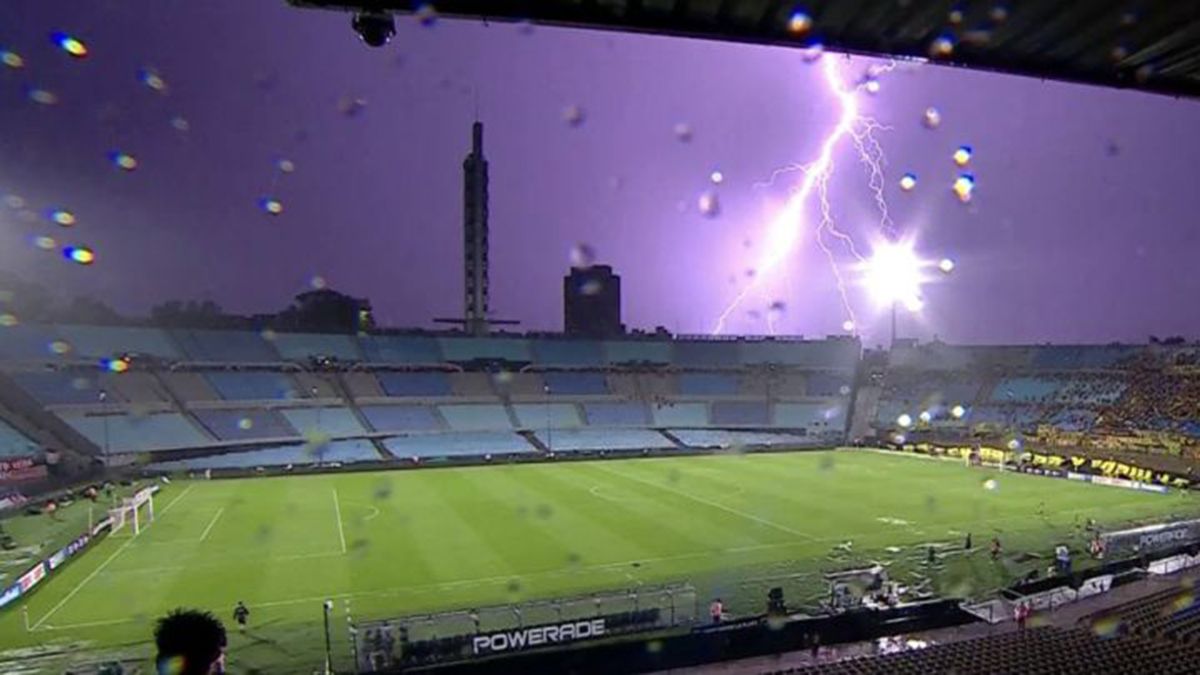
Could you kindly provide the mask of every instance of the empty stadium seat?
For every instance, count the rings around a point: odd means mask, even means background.
[[[348,335],[307,333],[287,333],[282,332],[274,334],[273,346],[285,360],[304,361],[317,357],[334,358],[346,362],[362,361],[363,357],[352,337]]]
[[[438,372],[379,372],[375,375],[386,395],[390,397],[446,397],[451,395],[450,381],[446,373]]]
[[[711,406],[711,420],[713,425],[720,426],[724,425],[733,426],[768,426],[770,422],[768,405],[764,402],[722,401],[714,401]]]
[[[285,374],[276,372],[250,371],[246,372],[232,371],[205,372],[204,376],[222,398],[228,400],[288,400],[300,397],[299,386]]]
[[[464,404],[462,405],[444,405],[438,406],[438,410],[449,426],[452,431],[486,431],[506,429],[511,429],[512,425],[504,406],[485,404]]]
[[[433,365],[444,361],[437,340],[431,337],[415,336],[376,336],[371,335],[362,337],[359,342],[366,361],[377,363],[390,363],[420,365]]]
[[[256,332],[246,331],[204,330],[176,330],[171,333],[174,340],[182,349],[187,359],[199,362],[230,363],[267,363],[279,361],[280,357],[273,347]]]
[[[361,411],[375,431],[383,432],[398,431],[434,431],[442,429],[442,425],[430,407],[419,405],[373,405],[360,407]]]
[[[443,338],[439,340],[442,352],[446,361],[463,362],[478,360],[502,360],[514,362],[529,362],[533,360],[528,341],[520,338]]]
[[[672,362],[672,343],[665,340],[646,340],[642,341],[610,341],[603,343],[606,361],[610,364],[649,364],[666,365]]]
[[[589,429],[564,429],[551,432],[541,431],[534,432],[538,439],[552,451],[557,452],[616,450],[665,449],[675,447],[674,443],[660,433],[645,429],[613,429],[609,430]]]
[[[576,428],[583,425],[578,409],[575,404],[561,403],[532,403],[528,404],[512,404],[512,409],[516,416],[521,427],[527,429],[543,429],[548,426],[552,428]]]
[[[299,437],[299,432],[290,425],[285,418],[276,411],[261,409],[246,409],[242,410],[194,410],[193,414],[214,436],[223,441],[284,438]]]
[[[339,407],[320,407],[318,408],[303,408],[285,409],[280,411],[292,427],[305,436],[322,435],[336,437],[354,436],[367,433],[349,408]]]
[[[470,455],[531,453],[537,450],[524,439],[515,433],[493,432],[476,432],[472,433],[449,433],[387,438],[383,441],[386,448],[399,458],[419,457],[426,458]]]
[[[600,366],[604,364],[604,357],[599,343],[591,341],[579,340],[554,339],[537,341],[533,343],[533,350],[536,362],[545,366],[561,367]]]
[[[88,415],[72,413],[64,413],[59,416],[103,451],[111,453],[136,452],[199,447],[210,445],[212,441],[178,413],[167,413],[143,415]]]
[[[42,452],[40,446],[34,441],[23,434],[4,420],[0,418],[0,458],[22,457],[38,455]]]
[[[609,394],[604,376],[599,373],[565,372],[546,372],[542,376],[551,395],[602,395]]]
[[[664,427],[709,427],[708,404],[695,402],[679,403],[668,403],[654,404],[651,408],[655,426]]]
[[[380,460],[379,454],[370,441],[359,439],[353,439],[319,444],[290,445],[221,454],[182,460],[154,463],[149,468],[161,471],[202,471],[208,469],[247,469],[259,467],[285,466],[289,465],[298,466],[320,463],[352,463]]]
[[[583,407],[587,424],[593,426],[615,426],[628,427],[645,426],[650,419],[644,404],[619,402],[621,403],[585,403]]]
[[[731,374],[709,373],[680,373],[678,377],[679,394],[683,396],[731,396],[739,393],[737,376]]]
[[[74,355],[88,359],[97,359],[121,356],[125,354],[134,354],[172,360],[180,359],[182,354],[170,338],[166,331],[150,328],[67,325],[59,325],[56,330],[60,338],[69,344]]]
[[[736,431],[712,429],[670,429],[670,433],[689,447],[698,449],[711,448],[731,448],[789,446],[801,446],[814,444],[815,439],[788,433],[776,433],[745,431]]]
[[[475,372],[467,372],[465,373],[453,373],[449,375],[451,389],[456,396],[494,396],[490,382],[492,378],[489,373]]]
[[[691,342],[686,341],[681,341],[675,343],[674,354],[674,363],[681,367],[704,368],[727,366],[733,367],[739,365],[739,344],[735,341]]]

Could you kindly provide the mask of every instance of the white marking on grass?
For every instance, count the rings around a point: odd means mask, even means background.
[[[347,553],[347,546],[345,538],[340,508],[340,504],[337,490],[333,487],[333,497],[338,528],[338,532],[341,546],[341,553]]]
[[[87,584],[94,578],[110,563],[127,548],[135,539],[131,538],[121,545],[114,553],[87,576],[71,591],[55,605],[40,619],[33,625],[31,630],[37,630],[43,623],[60,609],[80,591]]]
[[[107,559],[103,562],[87,576],[63,598],[56,604],[32,626],[30,630],[36,630],[69,601],[117,557],[129,547],[136,539],[137,534],[126,541]],[[193,483],[170,502],[159,513],[160,517],[164,515],[177,503],[192,490],[195,484]]]
[[[371,506],[372,512],[370,515],[364,517],[362,521],[366,522],[370,521],[379,516],[381,512],[379,508],[375,506]]]
[[[200,542],[205,541],[218,520],[223,513],[225,507],[221,507],[205,529],[199,539]]]
[[[751,513],[722,504],[658,483],[619,472],[596,464],[595,469],[630,480],[648,485],[655,488],[665,490],[699,503],[710,506],[789,534],[811,540],[815,540],[814,536],[774,522]]]
[[[47,624],[40,629],[44,631],[49,630],[65,630],[112,625],[135,622],[134,618],[123,618],[103,621],[86,622],[72,624],[56,625]]]

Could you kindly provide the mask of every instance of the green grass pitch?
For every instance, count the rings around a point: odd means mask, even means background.
[[[965,467],[961,464],[868,452],[838,451],[555,463],[171,483],[156,499],[157,520],[137,537],[113,535],[82,555],[0,617],[0,651],[9,659],[34,645],[75,646],[149,654],[153,619],[177,605],[213,609],[230,627],[233,603],[244,599],[252,610],[250,633],[231,637],[232,671],[304,672],[322,663],[322,600],[336,600],[334,635],[337,659],[348,664],[345,611],[363,620],[677,581],[693,582],[702,601],[719,594],[735,614],[761,611],[767,586],[783,585],[789,602],[810,600],[826,591],[818,572],[878,559],[890,566],[893,578],[913,579],[922,571],[926,543],[961,543],[963,532],[973,533],[976,555],[948,555],[933,574],[936,590],[962,595],[978,595],[1041,562],[990,561],[985,545],[999,534],[1008,554],[1025,549],[1046,555],[1060,539],[1084,546],[1076,525],[1089,516],[1107,525],[1196,513],[1200,504],[1189,494],[1162,495]],[[988,477],[997,480],[996,490],[982,487]],[[834,550],[849,540],[851,553]],[[28,607],[28,631],[20,605]]]

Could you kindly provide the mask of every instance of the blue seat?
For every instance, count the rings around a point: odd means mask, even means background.
[[[492,455],[533,453],[537,450],[524,439],[515,433],[493,432],[431,434],[388,438],[383,441],[388,450],[400,458],[420,457],[428,458],[493,454]]]
[[[746,426],[768,426],[770,422],[768,405],[763,402],[717,401],[712,403],[711,410],[711,417],[713,425]]]
[[[604,364],[602,351],[599,343],[591,341],[557,339],[555,340],[541,340],[533,342],[533,350],[536,361],[541,365],[562,367],[581,366],[600,366]]]
[[[297,333],[276,333],[273,343],[280,354],[285,360],[304,361],[316,357],[334,358],[347,362],[361,361],[363,359],[352,336],[337,334]]]
[[[675,364],[682,367],[707,368],[725,366],[738,366],[740,361],[740,347],[738,342],[732,341],[692,342],[683,341],[675,343],[674,356]]]
[[[193,415],[211,432],[222,441],[286,438],[293,438],[301,435],[287,421],[282,415],[275,411],[262,409],[251,409],[247,410],[194,410]]]
[[[443,338],[439,340],[443,355],[447,361],[462,362],[477,360],[503,360],[515,362],[529,362],[534,360],[527,340],[515,338]]]
[[[56,328],[62,339],[69,343],[75,355],[83,358],[94,359],[114,357],[126,354],[137,354],[165,359],[179,359],[182,355],[172,342],[166,331],[150,328],[67,325],[61,325]]]
[[[695,402],[670,403],[656,404],[651,407],[655,425],[661,427],[709,427],[708,404]]]
[[[548,372],[543,374],[544,383],[549,389],[549,393],[553,395],[604,395],[609,393],[604,375],[597,373],[560,372]]]
[[[587,403],[583,406],[588,425],[601,426],[637,427],[646,425],[649,421],[646,407],[642,404],[638,403],[616,402],[618,403]]]
[[[95,372],[65,371],[54,372],[42,371],[15,373],[11,375],[12,379],[24,390],[43,405],[95,404],[99,402],[101,392]]]
[[[667,365],[672,362],[672,343],[665,340],[639,340],[635,341],[611,341],[603,343],[607,364],[621,364],[634,363]]]
[[[529,404],[515,404],[511,406],[522,428],[529,429],[547,428],[548,424],[552,428],[576,428],[583,425],[577,408],[574,404],[562,403],[531,403]]]
[[[430,365],[440,363],[445,360],[441,354],[437,340],[431,337],[417,336],[363,336],[359,341],[364,355],[367,361],[378,363],[388,363]]]
[[[714,373],[681,373],[678,378],[679,390],[681,395],[690,396],[714,396],[735,395],[739,393],[738,379],[735,375]]]
[[[465,404],[463,405],[442,405],[437,408],[451,429],[457,431],[478,431],[507,430],[512,429],[512,424],[503,405],[479,404]]]
[[[390,397],[448,397],[452,393],[449,379],[446,373],[438,372],[381,372],[375,374],[386,395]]]
[[[297,385],[288,376],[277,372],[255,372],[217,371],[204,374],[207,380],[224,400],[290,400],[298,397]]]
[[[221,363],[266,363],[279,362],[281,358],[271,345],[256,332],[246,331],[204,330],[177,330],[171,332],[175,342],[181,346],[187,358],[193,361]]]
[[[374,430],[382,432],[393,431],[434,431],[442,428],[440,423],[429,407],[421,405],[376,405],[374,406],[362,406],[360,409]]]
[[[567,429],[550,432],[538,431],[535,436],[553,452],[564,452],[614,450],[668,449],[676,447],[669,439],[657,432],[645,429],[613,429],[609,430],[589,429]]]
[[[0,418],[0,458],[23,457],[39,455],[42,451],[39,445]]]
[[[306,436],[319,435],[338,437],[361,435],[367,433],[349,408],[341,407],[320,407],[318,408],[304,408],[286,409],[280,411],[294,429]]]
[[[119,414],[107,415],[91,415],[62,413],[60,417],[96,445],[100,450],[115,454],[129,452],[148,452],[173,449],[197,448],[213,443],[181,415],[176,413],[164,413],[145,415]]]
[[[671,429],[671,433],[688,447],[697,448],[734,448],[788,446],[802,446],[814,444],[818,439],[789,433],[778,433],[708,429]]]

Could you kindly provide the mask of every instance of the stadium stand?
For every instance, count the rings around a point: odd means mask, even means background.
[[[734,396],[739,393],[738,380],[734,375],[714,373],[685,373],[678,375],[679,395],[684,396]]]
[[[997,635],[939,644],[924,648],[879,656],[850,659],[774,672],[803,674],[846,675],[957,673],[1020,673],[1032,675],[1090,675],[1096,673],[1145,673],[1182,674],[1195,672],[1197,650],[1190,646],[1146,640],[1130,636],[1101,637],[1089,631],[1046,626]]]
[[[655,426],[662,427],[705,427],[709,426],[707,403],[665,403],[653,405],[652,410]]]
[[[605,395],[609,393],[604,376],[598,373],[558,372],[548,372],[543,374],[545,384],[551,395]]]
[[[280,361],[280,355],[257,333],[245,331],[203,330],[174,330],[171,334],[176,344],[180,345],[186,358],[191,361],[213,363],[268,363]]]
[[[555,452],[574,452],[578,451],[664,449],[676,447],[674,443],[660,433],[645,429],[620,429],[608,430],[586,429],[566,429],[561,431],[556,430],[551,433],[540,431],[535,434],[544,445]]]
[[[480,404],[480,405],[465,404],[461,405],[444,405],[438,406],[439,412],[453,431],[488,431],[512,428],[512,423],[504,407],[499,405]]]
[[[380,372],[375,374],[385,394],[390,397],[449,397],[451,393],[450,382],[446,373],[436,372]]]
[[[653,341],[614,341],[606,342],[604,346],[606,362],[611,365],[629,364],[654,365],[667,365],[672,362],[671,343],[659,340]]]
[[[220,399],[220,395],[214,390],[208,380],[201,373],[185,372],[166,372],[159,375],[175,397],[185,402],[198,401],[208,401]]]
[[[290,426],[306,437],[320,434],[335,437],[362,436],[366,431],[350,409],[342,407],[319,407],[317,408],[301,408],[285,409],[279,411],[286,419]]]
[[[380,385],[379,381],[372,375],[368,373],[357,372],[341,373],[340,375],[341,379],[352,398],[367,398],[384,397],[384,392]]]
[[[364,336],[359,339],[365,359],[370,362],[377,363],[423,365],[439,364],[444,361],[436,339],[430,337],[412,336]]]
[[[761,402],[731,401],[717,401],[712,403],[710,412],[712,424],[716,426],[726,426],[743,427],[748,426],[765,427],[770,425],[770,417],[768,404]]]
[[[99,402],[100,392],[95,372],[71,371],[63,371],[45,372],[21,372],[11,374],[11,378],[26,392],[45,406],[93,404]]]
[[[0,341],[0,358],[10,362],[41,361],[52,359],[56,356],[49,346],[60,338],[52,326],[44,326],[19,324],[4,328],[3,337]]]
[[[669,429],[670,433],[685,445],[692,448],[736,448],[755,447],[800,446],[811,445],[812,439],[792,434],[708,429]]]
[[[702,342],[696,341],[680,341],[675,343],[674,350],[674,364],[679,367],[702,368],[734,367],[739,366],[738,343],[729,341]]]
[[[453,373],[449,375],[451,389],[454,395],[468,397],[494,396],[491,384],[491,376],[487,373],[473,372]]]
[[[109,396],[119,400],[134,403],[144,403],[148,404],[169,402],[169,394],[156,378],[149,373],[137,372],[128,372],[119,375],[105,373],[100,376],[98,385],[101,390],[108,392]]]
[[[443,425],[429,406],[415,405],[374,405],[364,406],[360,409],[364,416],[375,431],[384,432],[435,431],[443,429]]]
[[[642,427],[647,425],[649,417],[645,406],[639,403],[620,403],[585,403],[583,407],[587,424],[593,426]]]
[[[363,357],[352,337],[346,335],[294,333],[276,333],[273,343],[278,352],[285,360],[304,361],[317,357],[334,358],[346,362],[361,361]]]
[[[4,420],[0,418],[0,458],[20,457],[37,455],[41,453],[41,448],[37,443],[23,434]]]
[[[280,446],[212,455],[190,459],[154,463],[150,467],[163,471],[202,471],[208,469],[244,469],[277,466],[298,466],[319,463],[352,463],[379,460],[379,455],[370,441],[360,440],[335,441],[318,445],[307,444]]]
[[[289,400],[299,397],[299,387],[291,378],[279,372],[258,372],[218,371],[205,373],[204,376],[210,384],[223,399],[252,401]]]
[[[59,325],[57,329],[58,336],[68,344],[72,355],[86,359],[98,359],[121,356],[127,354],[155,357],[166,360],[178,360],[182,355],[165,331],[149,328],[88,326],[75,325]]]
[[[540,365],[554,367],[598,367],[604,364],[602,352],[599,343],[591,341],[548,339],[535,342],[533,348],[536,362]]]
[[[212,443],[211,439],[202,433],[181,414],[169,413],[142,415],[92,415],[76,413],[63,413],[60,417],[104,452],[113,453],[155,451],[173,449],[201,447]]]
[[[447,457],[467,455],[532,453],[537,450],[520,436],[514,433],[492,432],[475,432],[471,433],[450,433],[386,438],[383,442],[388,451],[401,458],[418,457],[424,458]]]
[[[540,374],[532,373],[513,373],[505,371],[493,374],[492,379],[495,391],[504,396],[511,396],[528,397],[533,396],[540,397],[544,395],[545,383]]]
[[[466,362],[478,360],[498,360],[525,363],[533,361],[527,340],[511,338],[443,338],[439,341],[444,360],[452,362]]]
[[[223,441],[243,441],[257,439],[269,439],[294,438],[300,435],[287,421],[282,415],[275,411],[262,409],[246,409],[242,410],[194,410],[193,414],[214,436]]]
[[[575,404],[561,403],[534,403],[529,404],[513,404],[511,407],[522,429],[543,429],[549,426],[553,428],[576,428],[583,425],[578,408]]]

